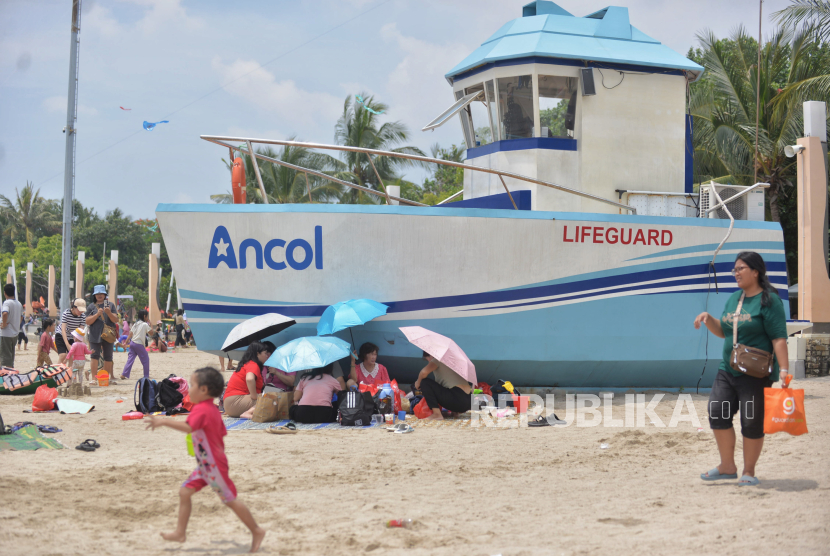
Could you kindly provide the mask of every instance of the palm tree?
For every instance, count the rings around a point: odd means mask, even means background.
[[[804,24],[817,32],[821,41],[830,41],[830,1],[826,0],[791,0],[791,5],[773,14],[779,21],[783,25],[787,26],[791,25],[795,26]]]
[[[335,126],[335,142],[340,145],[351,146],[425,156],[423,152],[415,146],[397,146],[409,139],[409,132],[406,126],[399,121],[379,123],[381,113],[388,111],[388,105],[376,101],[365,93],[360,93],[364,103],[359,102],[350,95],[345,99],[343,113]],[[369,155],[362,153],[345,152],[342,156],[346,169],[335,174],[340,179],[383,192],[372,164],[373,163],[384,185],[398,183],[403,169],[413,167],[429,168],[429,164],[402,158],[390,157],[373,157],[370,162]],[[339,199],[341,203],[362,204],[378,203],[381,198],[364,192],[343,186]]]
[[[723,182],[748,185],[753,182],[756,165],[759,180],[770,184],[767,196],[772,221],[780,222],[779,205],[792,186],[796,161],[785,156],[783,147],[793,144],[802,133],[801,96],[791,93],[827,68],[815,63],[814,54],[819,47],[808,32],[778,29],[761,50],[758,154],[755,158],[756,82],[758,69],[757,58],[757,42],[748,35],[743,28],[738,28],[728,41],[718,40],[711,32],[698,37],[704,49],[703,62],[709,75],[709,81],[692,87],[690,109],[695,121],[694,133],[696,182],[712,179]]]
[[[21,235],[25,238],[28,247],[32,249],[36,231],[51,228],[60,228],[61,223],[55,216],[51,202],[39,196],[39,190],[34,190],[33,186],[28,180],[26,186],[20,191],[15,187],[16,200],[12,201],[4,195],[0,195],[0,208],[8,225],[4,231],[10,235],[13,241]]]
[[[300,203],[309,202],[309,188],[311,193],[311,202],[328,202],[337,198],[340,193],[340,188],[334,184],[321,178],[265,161],[257,160],[264,187],[270,203]],[[335,172],[345,168],[341,162],[331,156],[315,152],[304,147],[290,146],[283,146],[276,152],[270,147],[255,149],[258,154],[321,172]],[[250,203],[263,203],[252,161],[250,155],[241,152],[236,154],[243,158],[246,171],[246,193]],[[213,201],[222,204],[233,204],[232,193],[210,195]],[[232,171],[232,164],[222,159],[229,171]],[[294,141],[293,136],[288,141]]]
[[[773,14],[782,25],[796,27],[801,25],[804,33],[810,35],[815,47],[810,54],[810,63],[818,67],[806,71],[807,75],[791,87],[787,87],[775,101],[776,108],[784,109],[794,102],[800,102],[804,100],[820,100],[826,102],[830,99],[830,0],[791,0],[791,5]]]

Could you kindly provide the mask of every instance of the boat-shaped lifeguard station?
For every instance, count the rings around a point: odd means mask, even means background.
[[[611,7],[577,18],[552,2],[536,1],[521,7],[521,16],[507,23],[445,75],[449,84],[446,102],[435,98],[436,110],[453,103],[423,130],[460,122],[468,150],[464,163],[355,147],[259,138],[205,135],[201,138],[234,152],[253,153],[258,188],[268,201],[258,166],[263,163],[280,165],[296,173],[298,181],[312,175],[377,196],[378,205],[310,204],[160,204],[156,212],[198,348],[218,353],[231,327],[254,315],[275,312],[295,318],[298,324],[270,338],[277,344],[313,333],[326,306],[349,299],[370,298],[389,305],[388,314],[354,330],[356,343],[371,341],[380,347],[379,360],[402,382],[412,379],[423,364],[420,351],[405,340],[399,326],[419,325],[453,338],[473,360],[479,378],[490,383],[501,377],[526,386],[651,387],[707,386],[717,371],[722,343],[693,328],[692,321],[703,309],[717,315],[736,286],[730,272],[737,252],[753,249],[764,256],[772,283],[787,301],[785,252],[780,224],[764,221],[764,186],[693,185],[692,128],[686,108],[688,87],[704,69],[631,25],[627,8]],[[254,152],[257,145],[302,146],[318,150],[354,152],[372,161],[386,155],[464,168],[464,191],[436,207],[400,197],[397,189],[379,179],[377,190]]]

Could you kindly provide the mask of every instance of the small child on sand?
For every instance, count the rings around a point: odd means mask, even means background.
[[[224,443],[223,438],[227,433],[221,416],[213,400],[221,394],[224,388],[224,379],[220,372],[210,367],[204,367],[195,371],[190,378],[189,396],[193,406],[185,422],[177,421],[159,416],[151,416],[147,429],[165,426],[192,435],[192,442],[198,466],[179,489],[180,503],[177,526],[173,533],[160,533],[165,540],[183,543],[186,539],[186,531],[192,507],[191,499],[193,495],[204,487],[209,485],[250,530],[252,534],[251,554],[258,551],[265,535],[266,531],[258,526],[247,507],[237,497],[236,489],[228,474],[228,462],[224,452]]]
[[[86,335],[83,329],[77,328],[71,333],[75,340],[67,354],[65,364],[72,367],[73,376],[73,380],[79,383],[83,383],[83,374],[86,363],[86,355],[90,355],[94,352],[89,348],[85,342]],[[87,381],[94,382],[94,376],[90,378],[92,373],[89,369],[87,372]]]
[[[56,326],[55,320],[46,317],[43,321],[43,331],[39,342],[36,366],[37,367],[44,365],[51,365],[52,363],[50,356],[50,352],[53,350],[57,353],[53,338]]]

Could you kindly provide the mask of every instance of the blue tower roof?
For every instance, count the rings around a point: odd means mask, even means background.
[[[618,65],[650,67],[692,72],[696,80],[705,69],[630,25],[628,8],[611,6],[583,17],[576,17],[551,1],[536,0],[523,7],[523,17],[508,22],[471,54],[445,75],[451,83],[457,76],[481,66],[501,61],[537,57],[554,58],[575,61],[596,62]]]

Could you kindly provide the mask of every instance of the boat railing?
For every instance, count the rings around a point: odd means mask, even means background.
[[[712,212],[720,208],[724,210],[730,220],[730,224],[726,235],[720,243],[714,253],[711,263],[712,269],[714,267],[717,255],[723,246],[728,240],[734,227],[735,220],[728,208],[727,204],[741,197],[758,188],[765,188],[770,186],[770,183],[759,182],[724,200],[720,196],[716,187],[711,187],[711,190],[715,196],[718,202],[716,205],[708,209],[703,216],[707,216]],[[711,181],[709,185],[713,186],[715,182]]]
[[[251,156],[259,188],[263,198],[263,202],[267,203],[268,199],[258,166],[257,159],[275,164],[304,173],[309,201],[311,201],[311,191],[308,174],[370,194],[386,198],[387,203],[393,200],[399,203],[415,206],[430,206],[397,196],[390,195],[375,166],[372,156],[386,156],[460,168],[472,171],[497,175],[510,199],[514,209],[519,210],[505,181],[505,177],[550,188],[613,206],[637,214],[636,208],[609,199],[550,182],[506,171],[475,166],[458,162],[411,154],[342,145],[334,145],[294,141],[224,136],[202,135],[202,139],[230,149],[232,160],[234,151],[242,152]],[[296,165],[255,152],[253,143],[262,144],[361,153],[366,155],[383,190],[379,191],[343,180],[323,172]],[[239,144],[244,143],[245,149]]]

